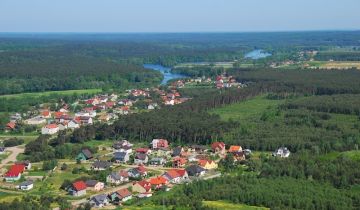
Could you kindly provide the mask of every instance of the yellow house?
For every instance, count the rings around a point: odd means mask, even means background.
[[[199,160],[198,162],[200,166],[204,168],[205,169],[209,170],[218,168],[218,164],[215,161],[211,160]]]

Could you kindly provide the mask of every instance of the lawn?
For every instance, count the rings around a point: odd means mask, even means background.
[[[56,91],[47,91],[43,92],[25,93],[16,94],[6,95],[1,95],[0,98],[14,98],[33,97],[37,97],[55,95],[64,95],[83,94],[93,94],[102,92],[102,90],[100,89],[84,89],[80,90],[74,90]]]
[[[347,158],[351,159],[355,161],[360,161],[360,151],[358,150],[351,150],[353,151],[339,152],[331,152],[326,154],[322,156],[322,159],[327,160],[333,160],[341,156],[343,156]]]
[[[266,98],[266,96],[259,96],[252,99],[242,102],[229,105],[219,108],[217,108],[209,112],[211,113],[220,115],[220,116],[223,120],[227,120],[231,119],[236,120],[242,120],[250,118],[256,116],[258,116],[269,108],[273,108],[284,102],[286,100],[271,100]]]
[[[360,62],[354,61],[312,61],[306,63],[311,67],[309,68],[313,67],[323,69],[344,69],[355,68],[360,69]]]
[[[20,197],[19,196],[19,195],[11,193],[4,192],[0,191],[0,202],[10,202],[16,198]]]
[[[203,204],[206,206],[217,209],[237,210],[263,210],[268,209],[268,208],[252,206],[241,204],[235,204],[229,203],[225,201],[203,201]]]

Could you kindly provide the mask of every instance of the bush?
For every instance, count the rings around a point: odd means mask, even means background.
[[[20,145],[24,143],[24,141],[25,140],[16,138],[12,138],[10,139],[4,140],[4,147],[11,147]]]

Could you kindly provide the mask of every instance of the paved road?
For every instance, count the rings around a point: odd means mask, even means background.
[[[7,164],[11,162],[16,162],[17,159],[16,158],[19,154],[24,152],[24,148],[20,148],[23,146],[19,145],[21,146],[11,147],[6,148],[6,151],[10,151],[11,153],[8,157],[2,160],[0,164],[0,169],[6,165]]]

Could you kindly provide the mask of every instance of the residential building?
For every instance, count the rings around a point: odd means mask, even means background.
[[[221,155],[225,154],[226,150],[225,149],[225,143],[221,142],[216,142],[212,143],[211,147],[213,152],[216,153],[221,154]]]
[[[83,149],[77,156],[76,160],[85,161],[93,158],[93,156],[90,150],[88,149]]]
[[[137,153],[134,159],[134,164],[138,164],[136,165],[142,164],[146,164],[148,161],[148,157],[147,155],[142,153],[138,153],[138,155]]]
[[[59,131],[59,127],[55,124],[49,124],[45,126],[41,129],[41,134],[46,135],[52,135],[58,132]]]
[[[109,169],[112,165],[110,162],[104,161],[96,161],[92,164],[91,169],[97,171],[105,170]]]
[[[190,165],[190,166],[186,168],[186,170],[189,176],[198,176],[196,177],[203,176],[205,174],[206,170],[200,166],[198,165]]]
[[[21,176],[25,169],[25,166],[22,164],[15,164],[10,167],[10,168],[4,176],[5,177],[5,181],[8,182],[18,181],[21,177]]]
[[[84,183],[86,183],[87,189],[87,190],[96,191],[100,191],[104,189],[105,185],[103,182],[100,182],[96,180],[88,180]]]
[[[114,155],[115,162],[120,163],[124,163],[128,162],[130,157],[129,153],[123,152],[115,152]]]
[[[92,207],[101,208],[102,208],[108,205],[109,203],[108,196],[105,194],[99,194],[101,195],[97,195],[92,197],[91,198],[89,202]]]
[[[144,180],[137,182],[133,184],[132,189],[133,192],[142,193],[150,193],[151,191],[151,183],[145,180]]]
[[[74,196],[81,196],[86,195],[86,191],[87,187],[85,182],[83,181],[76,181],[78,182],[74,182],[69,190],[69,193]]]
[[[273,154],[273,156],[282,157],[282,158],[286,158],[290,156],[290,152],[287,147],[281,147],[277,149]]]
[[[154,150],[162,148],[167,149],[169,146],[168,141],[164,139],[153,139],[151,145],[152,145],[152,149],[156,149]]]
[[[218,168],[218,164],[215,161],[206,159],[202,159],[198,161],[198,164],[203,168],[207,170],[210,170]]]
[[[27,181],[23,181],[25,182],[20,183],[18,188],[21,190],[29,190],[33,189],[33,181],[29,180]]]

